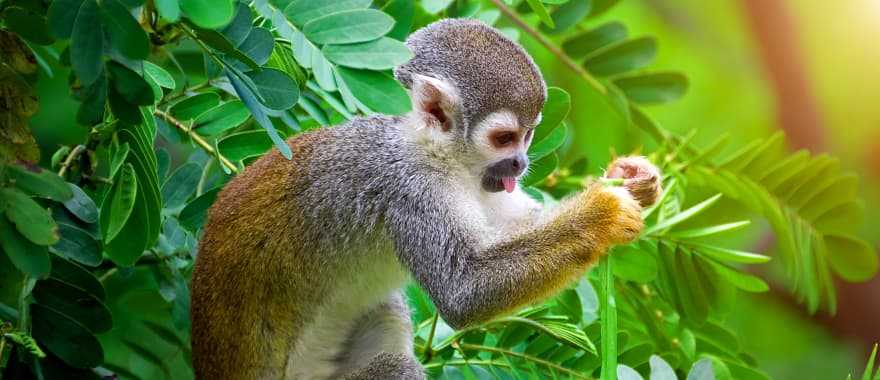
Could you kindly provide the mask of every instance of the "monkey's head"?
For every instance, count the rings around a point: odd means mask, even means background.
[[[395,76],[410,92],[415,120],[421,126],[439,143],[454,147],[454,158],[480,177],[483,190],[491,192],[513,191],[518,177],[526,171],[528,164],[527,150],[535,127],[540,121],[541,113],[546,97],[546,86],[539,70],[531,58],[520,46],[492,28],[476,20],[446,19],[429,25],[412,34],[405,43],[415,55],[409,62],[395,68]]]

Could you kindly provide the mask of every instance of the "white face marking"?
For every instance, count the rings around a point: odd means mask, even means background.
[[[526,142],[519,140],[515,141],[509,148],[500,148],[494,145],[492,141],[492,135],[500,131],[508,131],[520,133],[524,133],[520,126],[517,118],[513,112],[506,110],[502,110],[493,113],[488,116],[480,123],[474,127],[474,132],[472,136],[472,140],[478,151],[485,160],[485,165],[511,156],[522,150],[527,150],[528,146]]]

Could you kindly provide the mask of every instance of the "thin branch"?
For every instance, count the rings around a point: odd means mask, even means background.
[[[521,359],[528,360],[546,367],[555,370],[565,373],[579,379],[592,379],[592,378],[579,373],[575,371],[546,360],[533,356],[513,351],[500,348],[473,344],[463,343],[459,345],[464,349],[484,351],[517,357]]]
[[[433,348],[432,346],[437,324],[439,319],[439,312],[435,312],[433,317],[431,321],[431,328],[425,345],[424,356],[424,362],[428,362],[432,359],[433,355]]]
[[[68,155],[62,165],[58,173],[59,177],[64,177],[65,174],[74,160],[82,153],[87,149],[84,145],[77,145]]]
[[[168,113],[159,109],[155,109],[154,114],[162,118],[169,123],[179,129],[188,134],[191,139],[204,150],[208,153],[217,157],[223,166],[235,173],[239,172],[238,167],[228,159],[214,149],[214,147],[199,135],[190,127],[178,120]]]
[[[502,13],[519,27],[531,36],[552,54],[561,62],[580,77],[601,94],[607,94],[607,88],[603,85],[588,72],[551,41],[530,25],[523,19],[512,9],[505,4],[502,0],[490,0]]]

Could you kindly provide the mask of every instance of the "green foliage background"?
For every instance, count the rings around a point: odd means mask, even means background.
[[[188,283],[205,212],[224,183],[272,147],[291,157],[283,139],[311,129],[329,127],[365,113],[407,113],[410,100],[389,71],[412,55],[401,42],[412,31],[442,17],[476,17],[521,41],[536,57],[551,86],[544,116],[530,149],[531,172],[521,183],[529,194],[548,205],[578,189],[611,160],[613,153],[641,152],[663,168],[666,193],[658,204],[644,212],[648,224],[641,240],[617,250],[570,289],[544,303],[467,330],[453,331],[438,317],[430,301],[416,285],[407,288],[415,329],[415,352],[434,378],[765,379],[767,371],[748,338],[734,331],[746,325],[771,326],[777,319],[743,321],[742,315],[760,313],[753,294],[768,291],[767,278],[793,294],[811,313],[836,310],[835,279],[860,283],[877,273],[877,255],[860,233],[866,208],[857,198],[859,181],[830,156],[788,151],[782,134],[768,134],[772,122],[762,114],[770,100],[756,95],[750,104],[753,111],[722,119],[708,100],[687,99],[676,107],[658,107],[682,98],[694,82],[667,59],[654,63],[666,40],[653,37],[637,7],[612,0],[339,0],[215,0],[0,0],[0,88],[4,101],[0,148],[0,352],[0,375],[11,378],[91,378],[112,374],[125,378],[191,378]],[[777,241],[767,252],[748,252],[756,236],[770,228]],[[710,78],[697,67],[698,83],[724,83],[720,91],[734,93],[744,86],[728,78]],[[692,114],[720,125],[703,133],[685,123]],[[674,121],[662,127],[656,119]]]

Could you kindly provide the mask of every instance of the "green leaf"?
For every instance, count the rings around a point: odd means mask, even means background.
[[[195,190],[201,176],[202,170],[201,166],[193,162],[189,162],[179,167],[175,170],[164,184],[162,188],[162,195],[164,206],[169,209],[174,210],[183,207],[188,199]]]
[[[180,7],[190,20],[200,27],[210,29],[216,29],[225,25],[231,21],[234,13],[234,5],[233,0],[179,0]]]
[[[617,248],[609,257],[613,261],[614,275],[624,280],[642,283],[647,283],[653,281],[657,276],[658,269],[657,258],[648,251],[639,249],[630,245]]]
[[[556,87],[549,87],[547,90],[547,99],[543,108],[541,121],[536,128],[533,137],[533,141],[541,141],[555,129],[555,127],[562,123],[569,113],[571,106],[571,102],[570,95],[563,89]]]
[[[232,46],[238,47],[243,43],[253,29],[253,15],[248,5],[243,2],[236,2],[235,15],[230,23],[225,26],[220,32],[224,36],[228,39]]]
[[[108,90],[108,77],[104,71],[101,71],[96,80],[91,84],[86,87],[80,92],[82,101],[76,115],[76,119],[77,123],[88,126],[96,124],[102,121],[104,116]]]
[[[134,169],[131,163],[127,163],[115,180],[113,187],[101,207],[101,230],[103,233],[103,239],[105,243],[109,243],[117,236],[131,216],[134,206],[137,194],[138,187],[137,180]]]
[[[602,25],[594,29],[579,33],[566,40],[562,45],[563,50],[573,58],[578,59],[586,56],[591,53],[609,45],[624,40],[628,34],[627,28],[620,22],[614,21]]]
[[[396,39],[400,41],[404,41],[412,28],[415,11],[415,6],[413,1],[409,0],[391,0],[383,6],[382,11],[392,16],[395,20],[394,26],[387,34],[388,37]]]
[[[719,193],[709,198],[702,202],[676,214],[669,218],[663,220],[648,228],[644,232],[645,235],[650,235],[674,226],[689,219],[712,206],[723,196]]]
[[[555,24],[553,20],[547,10],[542,3],[538,0],[525,0],[529,6],[535,13],[540,21],[545,25],[550,28],[554,28]]]
[[[367,8],[370,4],[372,0],[338,0],[334,1],[318,0],[297,0],[291,2],[284,10],[285,16],[297,25],[302,26],[311,21],[318,18],[335,13],[350,10]]]
[[[92,235],[79,227],[64,223],[59,223],[60,240],[55,245],[51,246],[52,251],[61,256],[89,266],[98,266],[102,261],[102,251],[100,246]]]
[[[108,63],[107,67],[113,81],[113,84],[117,92],[129,103],[136,105],[152,105],[154,101],[153,92],[149,85],[141,75],[114,61]]]
[[[195,28],[197,38],[209,46],[239,61],[252,69],[259,69],[259,65],[255,62],[247,55],[237,49],[235,45],[222,34],[216,31],[207,29]]]
[[[527,187],[535,185],[551,174],[557,167],[560,162],[556,153],[552,153],[537,161],[530,164],[528,174],[520,180],[521,186]]]
[[[99,19],[98,6],[95,0],[84,0],[76,16],[71,35],[70,52],[70,61],[74,71],[84,85],[90,84],[96,80],[102,71],[103,62],[101,58],[103,53],[103,40],[104,36],[103,25]]]
[[[429,14],[433,15],[437,14],[448,7],[454,0],[422,0],[421,3],[422,8]]]
[[[819,216],[814,222],[813,227],[822,233],[838,235],[852,233],[854,226],[863,224],[865,217],[865,208],[863,204],[859,202],[851,202],[835,207]]]
[[[150,47],[147,35],[125,6],[117,0],[103,0],[99,5],[101,18],[109,36],[111,44],[121,53],[126,57],[133,60],[142,60],[148,58]]]
[[[52,256],[51,260],[52,266],[51,277],[58,280],[76,287],[85,291],[102,301],[106,299],[106,293],[102,284],[91,272],[72,262],[56,256]]]
[[[709,261],[712,267],[719,276],[725,279],[738,288],[750,292],[765,292],[769,290],[769,286],[761,279],[755,276],[738,271],[722,264]]]
[[[874,370],[874,362],[876,355],[877,357],[878,344],[875,343],[871,352],[865,369],[863,372],[861,380],[871,380],[871,374]],[[877,377],[880,377],[880,372],[878,372]]]
[[[217,107],[220,103],[220,99],[218,94],[213,92],[209,92],[205,93],[202,93],[189,97],[173,105],[170,110],[172,115],[179,120],[189,120],[194,119],[201,114],[213,108]]]
[[[221,153],[234,162],[243,160],[247,158],[260,156],[268,151],[273,146],[272,141],[264,131],[258,130],[249,131],[234,133],[224,137],[218,141],[217,145]]]
[[[682,74],[674,72],[660,72],[658,73],[640,74],[616,78],[613,82],[619,88],[623,91],[627,98],[637,103],[647,104],[664,103],[676,100],[683,96],[688,87],[688,79]]]
[[[59,202],[63,202],[71,198],[73,194],[65,181],[59,176],[53,172],[37,167],[28,167],[17,165],[6,165],[9,178],[13,180],[16,187],[29,193],[36,196],[48,198]]]
[[[691,369],[687,376],[687,380],[715,380],[715,374],[713,368],[711,359],[704,358],[696,362]]]
[[[107,307],[97,298],[84,290],[61,281],[50,278],[50,279],[38,281],[33,291],[34,298],[40,306],[47,307],[72,319],[85,327],[94,334],[109,331],[113,325],[111,314]]]
[[[411,59],[413,55],[411,51],[401,42],[387,37],[383,37],[376,40],[362,43],[343,45],[326,45],[321,51],[327,59],[339,65],[359,69],[382,70],[391,69],[404,63]]]
[[[317,44],[346,44],[370,41],[382,37],[392,29],[395,21],[392,17],[380,11],[372,9],[358,9],[334,13],[312,20],[305,24],[302,31],[308,39]]]
[[[264,68],[258,71],[252,71],[245,74],[256,84],[256,88],[263,100],[261,103],[270,109],[279,111],[291,108],[296,102],[299,97],[299,89],[295,81],[289,76],[280,70],[269,68]]]
[[[56,0],[50,3],[48,13],[49,25],[54,36],[62,39],[70,37],[74,28],[76,18],[79,13],[85,0]]]
[[[5,212],[10,221],[14,224],[19,232],[32,242],[42,246],[54,244],[59,238],[57,226],[48,211],[25,194],[18,190],[13,188],[0,188],[0,203],[6,203],[6,208]]]
[[[108,89],[108,98],[111,112],[121,121],[129,125],[138,125],[142,123],[143,119],[137,105],[131,103],[126,100],[123,95],[118,92],[116,86],[110,86]],[[151,102],[153,99],[153,90],[147,85],[148,91],[139,93],[149,95]]]
[[[148,61],[144,61],[143,64],[144,74],[149,77],[153,79],[156,83],[162,87],[172,90],[176,88],[176,84],[173,78],[170,73],[169,73],[159,66]]]
[[[744,227],[750,225],[751,221],[745,220],[737,222],[711,226],[679,231],[674,231],[666,234],[667,236],[679,239],[687,239],[710,236],[739,229]]]
[[[632,368],[623,364],[617,364],[617,378],[621,380],[643,380],[643,377],[636,371]]]
[[[285,158],[292,159],[292,152],[290,148],[275,128],[262,106],[256,96],[246,85],[240,77],[245,75],[226,70],[226,75],[235,92],[251,112],[257,122],[266,132],[274,144]],[[278,99],[272,103],[280,103],[288,100]],[[292,81],[288,76],[286,79]],[[271,86],[270,82],[265,84]],[[285,93],[283,90],[278,93]]]
[[[66,209],[85,223],[95,223],[98,219],[98,211],[95,203],[81,188],[69,182],[68,184],[73,196],[68,200],[63,203]]]
[[[219,188],[214,188],[197,197],[186,205],[179,215],[180,225],[195,233],[201,229],[207,216],[207,211],[214,202],[221,189]]]
[[[162,19],[168,22],[173,23],[178,21],[180,17],[180,8],[178,0],[155,0],[155,6],[159,14]]]
[[[50,262],[48,253],[46,247],[34,244],[19,233],[4,217],[0,216],[0,246],[15,267],[23,273],[33,278],[43,278],[49,275],[50,269]]]
[[[399,83],[387,74],[378,72],[343,68],[338,68],[337,71],[355,98],[373,111],[385,114],[399,115],[404,114],[410,110],[410,99],[406,92]]]
[[[9,6],[3,11],[2,18],[5,24],[5,28],[36,44],[43,45],[49,45],[54,42],[49,29],[48,22],[45,16],[33,12],[17,6]]]
[[[871,246],[865,241],[849,236],[845,236],[825,235],[824,240],[827,251],[827,258],[829,259],[832,269],[840,276],[846,280],[852,282],[860,282],[869,280],[877,273],[878,267],[878,261],[877,254]]]
[[[599,51],[587,58],[583,65],[592,74],[598,76],[608,76],[642,68],[651,63],[656,55],[656,42],[653,38],[647,37],[642,37],[617,43]]]
[[[249,57],[258,65],[263,65],[268,61],[274,47],[275,42],[272,34],[267,28],[257,27],[252,29],[245,40],[237,47],[240,51]]]
[[[539,160],[554,152],[564,143],[567,136],[567,129],[565,124],[562,124],[555,127],[549,134],[539,141],[536,140],[529,146],[528,153],[530,160]]]
[[[556,303],[560,313],[566,315],[572,323],[579,323],[583,318],[583,309],[578,292],[574,289],[566,289],[560,293],[555,297]]]
[[[584,17],[588,15],[592,6],[590,0],[569,0],[557,8],[551,13],[551,17],[555,26],[552,28],[548,28],[543,24],[541,29],[551,34],[557,34],[565,31],[578,24]]]
[[[78,368],[91,368],[100,365],[103,361],[104,354],[100,342],[82,325],[62,314],[49,308],[36,304],[31,304],[32,334],[40,343],[70,366]]]
[[[763,255],[742,251],[707,245],[694,243],[687,243],[699,252],[698,253],[721,261],[725,261],[750,264],[761,263],[769,262],[770,257]]]
[[[213,136],[237,127],[249,119],[250,114],[246,106],[241,101],[230,101],[201,114],[195,121],[196,131],[200,134],[208,136]]]
[[[671,366],[663,359],[659,356],[655,355],[652,355],[649,360],[650,366],[650,380],[677,380],[677,376]]]

